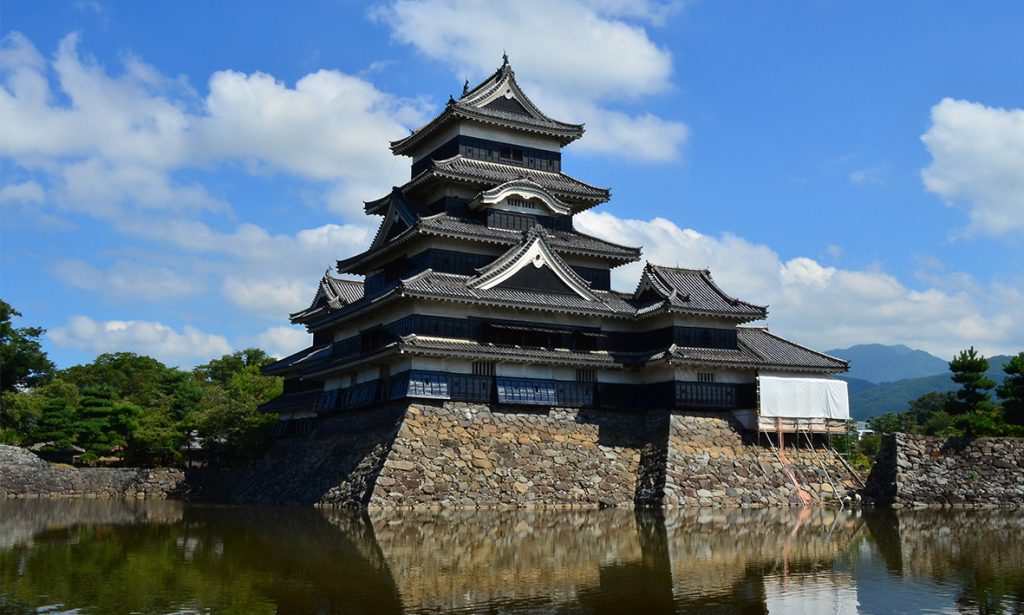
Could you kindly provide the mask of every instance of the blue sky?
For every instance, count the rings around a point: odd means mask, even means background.
[[[100,352],[132,349],[184,367],[254,344],[281,355],[305,345],[307,336],[287,323],[287,313],[306,306],[325,268],[365,247],[378,221],[361,214],[361,201],[377,198],[408,177],[408,159],[391,157],[386,144],[432,117],[463,82],[486,78],[507,51],[521,84],[548,115],[588,126],[585,138],[565,149],[564,170],[578,178],[613,190],[611,202],[578,217],[577,228],[644,249],[645,257],[662,264],[709,268],[726,291],[769,308],[770,329],[819,350],[861,343],[902,343],[946,357],[971,344],[989,354],[1019,352],[1024,346],[1024,9],[1020,2],[717,2],[651,3],[614,0],[498,3],[409,0],[377,3],[307,2],[287,10],[280,3],[2,2],[0,65],[0,295],[24,314],[23,323],[47,327],[46,350],[61,367],[90,360]],[[616,269],[613,284],[631,291],[639,272],[637,265]]]

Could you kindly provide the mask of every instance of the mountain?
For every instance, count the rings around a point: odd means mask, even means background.
[[[848,383],[848,395],[852,396],[853,395],[872,388],[879,386],[878,383],[870,382],[866,380],[855,378],[851,378],[844,375],[838,377]]]
[[[948,372],[948,361],[920,350],[915,350],[903,345],[862,344],[843,349],[828,350],[826,354],[846,360],[850,362],[850,371],[846,374],[847,378],[864,380],[874,383],[886,383],[941,374]]]
[[[907,379],[882,384],[866,389],[860,389],[855,392],[853,386],[849,386],[851,417],[856,420],[863,420],[887,412],[897,412],[906,410],[910,401],[930,392],[956,391],[958,387],[952,380],[947,368],[946,373],[924,377]],[[1006,376],[1002,368],[1012,358],[1003,354],[988,358],[990,368],[985,374],[999,385]]]

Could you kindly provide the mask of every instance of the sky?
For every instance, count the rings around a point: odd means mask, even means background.
[[[666,265],[709,269],[727,293],[770,308],[766,325],[774,332],[820,351],[865,343],[903,344],[947,358],[972,345],[990,356],[1024,349],[1024,3],[797,1],[792,2],[569,0],[495,2],[447,0],[256,2],[1,1],[0,10],[0,296],[23,314],[17,325],[45,327],[44,348],[60,367],[87,362],[102,352],[133,351],[185,368],[252,345],[281,356],[309,345],[309,335],[286,316],[307,306],[325,269],[367,247],[380,219],[363,215],[362,202],[378,198],[409,178],[409,158],[392,157],[387,145],[436,115],[448,99],[494,72],[505,52],[528,95],[552,118],[587,125],[584,137],[563,150],[564,172],[612,191],[612,201],[575,217],[577,229],[644,250],[644,260]],[[631,292],[643,262],[614,269],[613,287]]]

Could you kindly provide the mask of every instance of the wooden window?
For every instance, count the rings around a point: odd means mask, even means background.
[[[557,405],[557,396],[554,382],[546,380],[496,378],[498,402],[503,403],[525,405],[539,405],[552,406]]]
[[[590,369],[576,369],[576,382],[587,383],[593,383],[597,381],[596,374],[596,370]]]
[[[496,373],[496,366],[494,362],[473,362],[472,367],[472,371],[473,375],[482,376],[494,376]]]
[[[450,374],[449,377],[451,399],[456,400],[483,402],[490,402],[493,378],[489,376],[482,376],[455,374]]]
[[[557,405],[564,407],[588,407],[593,406],[595,385],[591,382],[571,382],[557,381],[556,388]]]
[[[710,372],[698,372],[698,382],[705,383],[711,383],[715,382],[715,374]]]
[[[407,395],[411,397],[418,397],[440,399],[450,399],[449,386],[449,381],[447,375],[442,373],[413,371],[409,373],[409,382]]]

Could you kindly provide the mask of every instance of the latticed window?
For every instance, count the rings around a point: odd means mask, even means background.
[[[596,374],[596,370],[590,369],[576,369],[576,381],[584,383],[593,383],[597,381]]]
[[[494,376],[496,373],[496,367],[494,362],[473,362],[472,367],[472,371],[473,375],[484,376]]]
[[[711,383],[715,382],[715,374],[711,372],[698,372],[698,382],[705,383]]]

